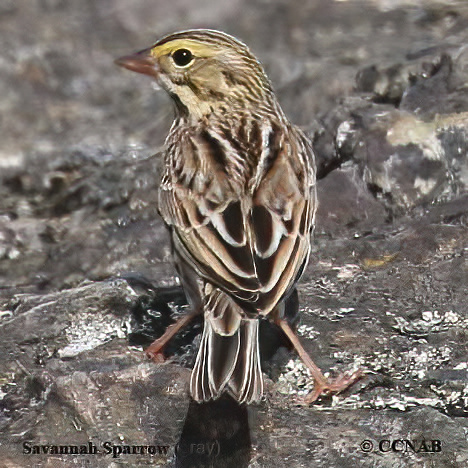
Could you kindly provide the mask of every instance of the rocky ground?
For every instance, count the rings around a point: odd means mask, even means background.
[[[74,2],[63,0],[4,0],[0,5],[0,135],[0,465],[7,467],[235,466],[240,467],[464,467],[468,465],[468,361],[466,344],[468,329],[468,143],[468,5],[463,1],[359,1],[206,0],[165,2],[108,0]],[[264,63],[288,115],[309,132],[314,141],[319,167],[320,206],[312,257],[300,288],[300,337],[319,365],[333,374],[361,367],[367,376],[343,395],[304,408],[300,400],[313,386],[302,364],[278,333],[266,323],[261,330],[267,397],[261,404],[240,408],[227,398],[206,406],[190,402],[187,387],[202,324],[197,321],[170,344],[167,361],[159,366],[146,360],[141,350],[187,308],[172,267],[167,236],[157,213],[156,199],[161,149],[173,112],[168,97],[154,91],[149,80],[114,67],[113,58],[149,45],[164,33],[191,27],[209,27],[225,30],[243,39]],[[49,444],[86,446],[95,443],[101,455],[27,455],[28,446]],[[157,453],[141,455],[116,453],[121,445],[154,446]],[[104,442],[115,448],[116,454],[105,454]],[[168,453],[159,453],[157,446],[168,446]]]

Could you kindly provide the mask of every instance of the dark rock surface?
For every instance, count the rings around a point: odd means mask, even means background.
[[[207,0],[162,2],[109,0],[73,2],[62,0],[19,0],[0,3],[0,135],[0,466],[83,467],[203,466],[300,467],[464,467],[468,465],[468,263],[468,92],[468,5],[463,1],[284,1],[244,0],[212,2]],[[167,348],[168,362],[158,365],[146,360],[141,350],[187,309],[172,266],[167,234],[157,214],[156,196],[161,162],[160,151],[172,117],[171,103],[164,93],[155,93],[149,80],[115,68],[113,58],[148,45],[164,33],[188,27],[213,27],[238,35],[261,58],[292,121],[304,126],[314,140],[319,170],[320,205],[311,261],[300,287],[300,337],[318,365],[334,374],[361,367],[367,376],[345,393],[304,408],[299,400],[314,387],[300,361],[285,345],[283,337],[267,324],[262,329],[266,398],[261,404],[241,409],[227,398],[208,405],[195,405],[188,397],[188,380],[199,340],[200,320],[182,332]],[[97,445],[101,455],[23,454],[23,444]],[[114,445],[153,446],[156,454],[103,454],[105,441]]]

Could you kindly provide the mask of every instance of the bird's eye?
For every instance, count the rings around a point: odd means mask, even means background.
[[[175,64],[176,65],[180,67],[184,67],[190,64],[194,58],[192,53],[187,49],[179,49],[172,53],[172,58]]]

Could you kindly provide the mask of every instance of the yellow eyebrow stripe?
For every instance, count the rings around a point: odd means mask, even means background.
[[[199,57],[212,57],[218,54],[220,50],[211,45],[202,44],[200,42],[187,39],[175,39],[177,40],[170,41],[161,45],[155,45],[151,51],[151,55],[157,58],[165,55],[169,55],[176,50],[184,48],[190,50],[194,56]]]

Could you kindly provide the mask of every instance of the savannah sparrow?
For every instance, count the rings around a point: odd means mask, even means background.
[[[196,401],[208,401],[227,391],[239,401],[248,403],[260,400],[264,391],[258,340],[259,318],[267,316],[284,330],[315,378],[315,389],[307,401],[314,401],[321,393],[340,392],[360,377],[359,372],[330,383],[311,360],[284,318],[285,301],[292,294],[308,260],[316,207],[315,166],[311,143],[299,129],[291,124],[283,112],[261,65],[244,44],[231,36],[214,30],[188,30],[165,36],[150,48],[116,60],[117,65],[152,76],[169,93],[175,104],[175,119],[166,141],[165,166],[159,193],[159,211],[170,231],[175,263],[192,311],[172,326],[145,351],[155,359],[169,339],[196,314],[204,314],[204,329],[190,384],[191,394]]]

